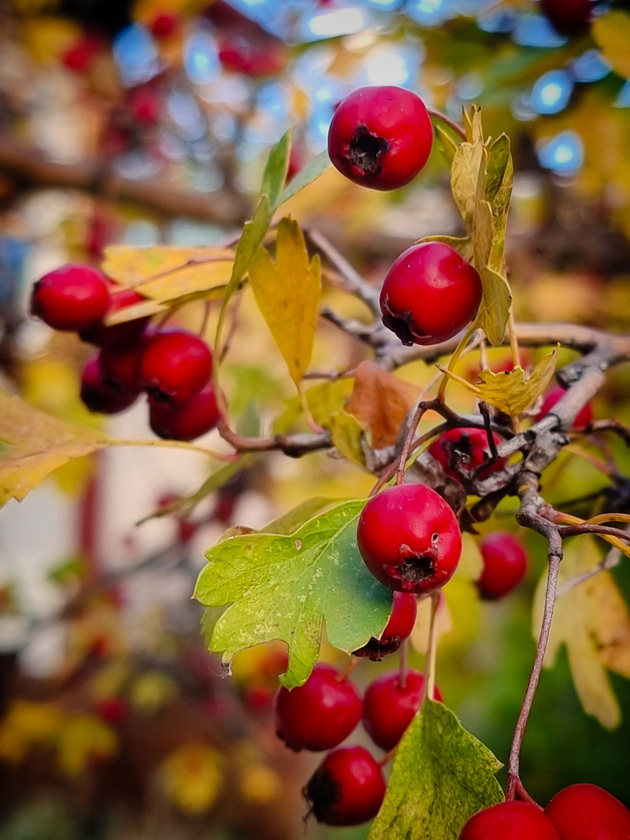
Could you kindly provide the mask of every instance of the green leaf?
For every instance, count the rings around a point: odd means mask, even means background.
[[[319,255],[309,258],[302,232],[297,222],[287,217],[280,221],[277,232],[275,265],[264,248],[259,248],[251,261],[249,268],[250,282],[259,308],[286,363],[294,383],[298,386],[307,367],[310,362],[317,323],[319,297],[321,288],[321,267]]]
[[[331,417],[330,429],[333,444],[342,456],[364,468],[365,466],[365,456],[362,445],[362,440],[364,436],[364,429],[358,419],[347,411],[341,410]]]
[[[308,520],[325,509],[333,506],[339,504],[340,500],[327,497],[312,497],[266,525],[262,530],[266,533],[283,534],[291,534]]]
[[[271,207],[275,207],[285,181],[288,168],[291,140],[291,131],[287,130],[283,135],[279,141],[274,145],[269,154],[263,176],[261,188],[261,194],[267,194]]]
[[[378,582],[367,569],[358,551],[356,540],[357,521],[365,500],[345,502],[308,521],[291,536],[263,533],[234,536],[220,543],[207,552],[208,565],[201,571],[193,596],[204,606],[230,605],[217,621],[210,639],[210,651],[223,653],[223,662],[229,663],[239,650],[276,639],[286,641],[290,662],[281,682],[289,688],[304,684],[317,660],[324,623],[329,643],[342,650],[351,652],[382,632],[391,611],[392,593]]]
[[[494,201],[502,185],[511,162],[511,151],[510,140],[507,135],[502,134],[489,145],[488,152],[486,188],[486,196],[488,201],[492,204],[494,209]]]
[[[440,703],[427,700],[409,727],[398,748],[383,805],[373,824],[367,840],[456,840],[464,824],[475,812],[504,800],[504,794],[494,775],[501,765],[489,749],[463,728],[455,715]]]
[[[434,130],[443,155],[449,167],[452,165],[460,141],[455,140],[450,132],[446,130],[440,125],[434,123]]]
[[[498,346],[503,342],[512,299],[510,287],[505,277],[491,268],[485,268],[480,271],[483,292],[482,299],[475,323],[476,326],[483,329],[490,343],[494,346]]]
[[[306,165],[290,182],[285,188],[273,206],[273,210],[277,209],[283,204],[319,177],[328,169],[332,166],[326,149],[324,150]]]

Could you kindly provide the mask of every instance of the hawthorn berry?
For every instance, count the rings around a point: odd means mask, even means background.
[[[482,573],[476,582],[477,587],[482,598],[486,600],[497,600],[508,594],[516,588],[526,575],[528,567],[528,553],[519,538],[510,532],[497,531],[488,534],[482,538],[479,544],[483,565]]]
[[[218,406],[213,383],[209,381],[205,386],[182,402],[171,404],[150,403],[149,410],[149,425],[153,432],[161,438],[173,440],[190,441],[199,437],[215,428],[221,415]]]
[[[459,836],[459,840],[554,840],[561,840],[552,822],[547,818],[542,810],[535,805],[520,801],[508,801],[497,804],[478,812],[467,821]]]
[[[102,321],[96,325],[79,333],[81,340],[99,347],[119,345],[135,342],[143,335],[150,320],[150,317],[142,317],[108,326]],[[110,315],[136,303],[140,303],[146,299],[132,289],[122,289],[111,292],[111,302],[107,314]]]
[[[88,361],[82,372],[80,384],[80,398],[86,407],[92,412],[106,414],[116,414],[132,405],[138,397],[138,390],[126,390],[111,386],[104,381],[97,356]]]
[[[351,746],[331,751],[316,770],[304,788],[303,793],[310,806],[310,811],[319,822],[334,826],[349,826],[361,824],[374,817],[382,804],[386,789],[386,785],[380,765],[366,749],[360,746]]]
[[[548,414],[551,413],[554,407],[566,393],[566,389],[561,384],[556,384],[546,393],[541,407],[535,419],[538,421]],[[575,418],[573,425],[573,429],[578,430],[582,429],[589,425],[594,419],[592,406],[589,402],[579,411]]]
[[[361,719],[362,701],[356,686],[349,679],[343,679],[335,667],[324,663],[318,663],[304,684],[290,690],[282,686],[276,695],[275,706],[276,735],[295,751],[303,749],[318,751],[337,746],[355,729]]]
[[[362,722],[366,730],[376,745],[387,752],[396,746],[413,719],[421,704],[425,680],[424,674],[414,669],[408,669],[404,683],[401,683],[400,669],[396,669],[381,675],[371,682],[364,693]],[[435,700],[442,700],[441,692],[436,685],[433,696]]]
[[[541,8],[544,15],[559,34],[567,36],[578,34],[588,30],[592,17],[594,6],[592,0],[541,0]]]
[[[203,339],[185,329],[172,329],[159,332],[149,341],[142,356],[141,369],[143,386],[154,403],[181,403],[203,387],[209,380],[212,370],[212,352]]]
[[[493,473],[500,471],[505,467],[505,459],[501,458],[492,461],[489,449],[487,433],[484,429],[466,428],[455,428],[449,430],[441,435],[428,447],[428,451],[441,465],[445,474],[454,479],[461,481],[462,475],[470,474],[487,463],[487,468],[481,470],[476,476],[483,480]],[[496,445],[501,444],[501,438],[493,431],[493,440]]]
[[[101,322],[110,305],[110,295],[108,281],[102,273],[91,266],[75,263],[69,263],[46,274],[34,284],[30,302],[30,313],[39,318],[54,329],[62,331],[79,331],[92,328]]]
[[[627,840],[630,835],[630,810],[618,799],[602,788],[593,784],[582,783],[568,786],[557,793],[550,801],[545,809],[545,814],[554,825],[561,840]]]
[[[415,597],[412,593],[396,591],[393,596],[392,611],[388,623],[378,639],[373,637],[361,648],[353,651],[353,656],[366,657],[373,661],[379,661],[384,657],[398,650],[402,641],[409,637],[413,629],[417,614],[417,605]]]
[[[422,484],[404,484],[387,488],[367,502],[360,516],[357,531],[357,543],[364,561],[374,576],[391,589],[418,594],[427,594],[442,587],[453,575],[460,559],[462,546],[460,529],[454,512],[443,498],[431,488]]]
[[[474,318],[481,301],[482,289],[480,276],[474,267],[465,261],[457,251],[448,245],[440,242],[426,242],[411,246],[394,261],[385,278],[380,293],[380,304],[384,325],[395,333],[405,345],[432,345],[446,340],[455,335]]]
[[[142,361],[146,343],[141,336],[138,341],[117,345],[105,346],[98,352],[98,359],[102,377],[104,382],[114,389],[139,392],[142,390]]]
[[[357,89],[339,103],[332,118],[328,135],[328,152],[333,165],[348,179],[363,186],[380,190],[392,190],[409,183],[426,164],[432,148],[433,132],[430,117],[422,99],[412,91],[394,86],[370,86]]]

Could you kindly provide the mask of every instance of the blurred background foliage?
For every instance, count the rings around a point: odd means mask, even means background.
[[[267,150],[288,127],[294,129],[290,176],[323,149],[334,105],[357,85],[386,83],[410,87],[455,120],[472,101],[482,106],[486,133],[511,136],[516,172],[507,257],[518,319],[586,324],[621,332],[630,328],[630,126],[630,15],[626,2],[597,2],[592,25],[571,36],[556,31],[535,0],[6,0],[0,6],[0,356],[2,388],[61,418],[104,426],[114,437],[147,437],[146,422],[134,410],[106,421],[88,414],[78,399],[78,374],[87,352],[74,336],[55,334],[26,315],[32,281],[69,259],[99,263],[106,245],[217,245],[232,241],[250,214]],[[203,651],[199,631],[200,609],[188,599],[205,551],[228,526],[259,527],[312,495],[361,496],[370,490],[372,478],[344,460],[313,454],[296,461],[277,455],[253,461],[186,514],[134,523],[197,489],[217,464],[187,453],[124,449],[66,466],[22,504],[10,502],[0,514],[0,839],[9,840],[177,837],[235,840],[303,837],[300,791],[318,757],[291,754],[274,736],[271,703],[284,652],[275,646],[243,652],[235,660],[233,680],[222,680],[220,662]],[[480,603],[470,582],[456,578],[447,590],[448,614],[439,654],[438,679],[447,703],[504,762],[535,650],[530,618],[533,593],[545,564],[542,539],[526,534],[532,562],[527,582],[503,603]],[[393,194],[366,192],[331,170],[292,200],[286,209],[306,228],[319,230],[366,278],[379,283],[393,258],[421,235],[459,232],[445,168],[437,150],[422,177]],[[630,717],[610,732],[582,713],[563,652],[554,668],[544,673],[522,752],[523,778],[529,791],[543,803],[560,787],[579,780],[599,783],[630,805],[626,783]],[[245,291],[222,380],[238,431],[254,436],[290,413],[294,391],[249,291]],[[549,502],[585,516],[612,485],[611,473],[628,474],[629,456],[622,444],[605,442],[605,469],[594,463],[587,447],[563,454],[543,479]],[[330,324],[321,323],[311,370],[345,372],[365,358],[365,350]],[[595,415],[630,422],[629,372],[616,368],[595,403]],[[328,281],[323,301],[347,317],[366,318],[363,305]],[[514,503],[507,499],[481,530],[514,528]],[[420,389],[431,379],[432,369],[415,362],[397,373]],[[364,663],[355,674],[361,683],[396,663]],[[622,710],[630,709],[630,685],[612,676]],[[203,316],[195,303],[176,316],[197,328]],[[448,394],[454,408],[465,410],[471,399],[454,385]],[[630,596],[627,561],[612,572],[626,596]],[[320,399],[344,402],[343,385],[328,384]],[[423,624],[418,625],[412,664],[422,668]],[[305,836],[323,838],[337,833],[309,822]],[[506,362],[503,350],[489,353],[495,370]],[[478,360],[463,359],[460,373],[472,375]],[[361,828],[344,830],[347,839],[366,836]]]

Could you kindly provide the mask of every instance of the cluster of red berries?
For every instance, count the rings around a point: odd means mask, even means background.
[[[333,165],[351,181],[372,189],[391,190],[407,185],[428,162],[433,142],[433,130],[429,113],[421,98],[413,92],[396,86],[369,86],[355,90],[338,105],[331,121],[328,136],[328,152]],[[480,275],[456,250],[442,242],[427,242],[411,246],[394,261],[383,283],[380,299],[384,325],[395,333],[404,344],[433,345],[451,338],[473,319],[481,302],[482,290]]]
[[[569,786],[558,792],[543,810],[536,805],[520,801],[503,802],[483,810],[468,819],[459,836],[459,840],[553,840],[627,840],[630,835],[630,812],[623,803],[602,788],[592,784],[583,783]]]
[[[113,415],[131,406],[144,391],[148,398],[150,428],[161,438],[189,441],[213,429],[219,420],[220,414],[212,379],[213,353],[202,338],[184,329],[155,328],[146,316],[114,325],[106,325],[105,316],[143,300],[134,290],[116,287],[98,269],[82,264],[68,264],[50,272],[37,281],[32,290],[30,312],[55,330],[77,332],[81,339],[99,348],[97,354],[88,361],[82,373],[80,391],[81,399],[90,411]]]

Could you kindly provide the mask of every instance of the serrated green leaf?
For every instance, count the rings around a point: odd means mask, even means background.
[[[475,326],[484,330],[489,342],[494,346],[500,345],[504,337],[512,299],[510,287],[505,277],[493,269],[486,267],[480,271],[483,292],[482,299],[477,315]]]
[[[504,800],[504,794],[495,776],[501,764],[489,749],[463,728],[455,715],[441,703],[427,700],[405,734],[398,748],[383,805],[372,826],[367,840],[456,840],[465,822],[476,812]]]
[[[498,373],[487,370],[480,373],[476,385],[477,391],[481,399],[492,405],[511,417],[515,417],[533,405],[536,400],[544,391],[553,375],[556,363],[557,351],[554,349],[543,357],[527,377],[523,368],[516,366],[512,370]]]
[[[291,142],[291,131],[287,130],[283,135],[279,141],[274,145],[270,151],[264,171],[261,188],[261,194],[267,194],[271,207],[275,207],[277,201],[285,181],[288,168]]]
[[[310,362],[317,323],[319,298],[321,287],[321,267],[319,255],[314,255],[310,260],[302,232],[297,222],[287,217],[281,220],[278,226],[276,244],[275,265],[264,248],[259,248],[251,261],[249,268],[250,282],[259,308],[286,363],[294,383],[298,386],[307,367]]]
[[[334,647],[350,652],[364,645],[371,636],[378,636],[386,625],[391,609],[392,593],[376,580],[367,569],[358,551],[356,540],[357,520],[366,501],[359,500],[344,503],[310,520],[290,536],[264,533],[241,535],[225,540],[207,552],[208,563],[199,576],[193,596],[204,606],[230,605],[216,622],[210,641],[210,650],[223,653],[223,661],[228,663],[239,650],[264,642],[278,639],[287,642],[289,658],[287,671],[280,681],[289,688],[305,683],[317,659],[324,623],[328,640]]]
[[[326,508],[339,504],[340,500],[326,497],[313,497],[306,500],[296,507],[269,523],[261,530],[265,533],[282,534],[288,535],[293,533],[298,528],[317,514],[322,512]]]
[[[328,169],[332,166],[327,150],[324,150],[306,165],[290,182],[282,192],[273,206],[273,210],[277,209],[283,204],[319,177]]]

